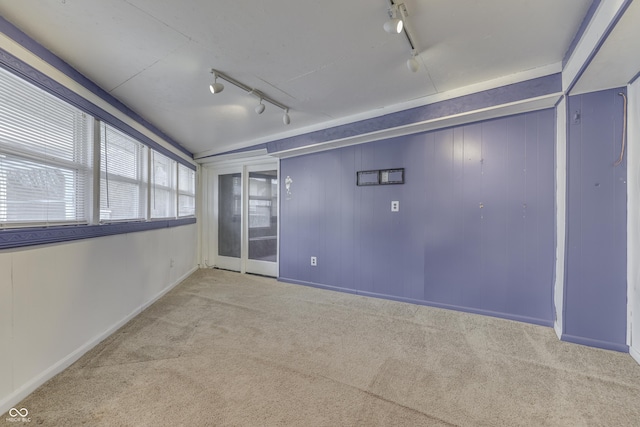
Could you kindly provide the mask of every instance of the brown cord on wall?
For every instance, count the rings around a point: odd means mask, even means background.
[[[624,155],[626,138],[627,116],[627,99],[626,95],[621,91],[618,95],[622,96],[624,100],[623,109],[623,123],[622,142],[620,155],[618,159],[614,164],[614,166],[618,166],[622,163]]]

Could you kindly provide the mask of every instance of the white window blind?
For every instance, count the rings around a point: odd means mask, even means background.
[[[88,222],[90,208],[91,168],[91,151],[92,119],[80,110],[3,69],[0,69],[0,226],[45,225]]]
[[[152,150],[151,188],[151,218],[171,218],[176,216],[176,203],[177,192],[176,184],[177,162],[157,152]]]
[[[147,147],[141,143],[110,126],[103,123],[101,127],[101,168],[100,187],[100,222],[131,220],[142,220],[146,219],[147,181]]]
[[[195,215],[195,196],[196,192],[195,183],[195,171],[179,163],[178,168],[178,217],[192,216]]]

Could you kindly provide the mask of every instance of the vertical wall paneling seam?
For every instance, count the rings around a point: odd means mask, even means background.
[[[510,239],[509,238],[509,209],[507,203],[502,207],[504,211],[501,215],[504,215],[505,219],[503,226],[504,234],[505,238],[504,259],[508,261],[502,267],[505,271],[508,278],[508,271],[506,268],[509,258]],[[504,153],[502,160],[503,166],[502,164],[503,169],[507,169],[510,162],[510,153],[509,148],[510,144],[506,143],[504,149]],[[508,194],[508,186],[506,180],[502,189],[505,199],[507,198]],[[509,134],[509,124],[505,124],[504,132],[508,140]],[[525,137],[525,154],[526,152],[526,135]]]
[[[624,2],[608,25],[589,55],[586,60],[581,66],[573,80],[570,83],[565,91],[566,94],[569,94],[591,63],[611,33],[630,5],[633,0],[625,0]]]
[[[541,149],[540,118],[536,114],[535,118],[536,124],[536,139],[535,143],[536,165],[536,175],[537,179],[533,180],[535,184],[535,196],[536,206],[540,205],[540,177]],[[535,236],[536,242],[536,248],[540,248],[542,245],[541,238],[540,221],[535,221],[536,232]],[[554,290],[552,285],[549,289],[550,292],[549,297],[549,306],[551,309],[551,318],[553,318]],[[541,258],[540,251],[536,249],[536,266],[541,265]],[[552,263],[551,277],[547,278],[553,283],[553,271],[555,267],[555,263]],[[555,150],[552,150],[553,155],[552,162],[554,165],[556,155]],[[528,168],[525,177],[525,181],[529,182],[528,178],[529,172]],[[525,219],[525,223],[529,219],[528,214]],[[555,135],[554,136],[554,142],[555,140]]]

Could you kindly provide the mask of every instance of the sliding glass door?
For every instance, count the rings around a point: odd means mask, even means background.
[[[247,165],[217,170],[210,190],[214,192],[213,202],[215,237],[215,266],[220,268],[277,277],[278,271],[278,176],[277,163],[272,162],[267,164]]]

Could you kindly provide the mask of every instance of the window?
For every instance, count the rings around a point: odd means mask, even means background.
[[[189,163],[122,121],[102,122],[87,111],[113,120],[110,114],[37,71],[26,80],[0,66],[0,228],[31,227],[31,230],[6,233],[0,236],[0,247],[7,248],[43,243],[51,243],[119,233],[174,225],[171,220],[179,217],[188,219],[174,223],[178,225],[194,222],[196,198],[196,174]],[[98,223],[118,222],[128,222],[115,227],[97,227]],[[46,226],[95,225],[95,227],[57,227],[54,234]],[[137,223],[151,219],[164,219],[169,221],[142,225]]]
[[[101,124],[101,131],[100,216],[100,222],[124,220],[142,220],[146,218],[147,185],[147,147],[139,142],[106,124]]]
[[[178,168],[178,217],[191,216],[195,214],[195,171],[179,163]]]
[[[167,218],[176,216],[176,161],[172,160],[158,152],[152,151],[151,188],[151,218]]]
[[[37,225],[44,224],[85,223],[89,221],[92,174],[91,168],[92,150],[91,138],[93,120],[80,110],[10,73],[0,68],[0,226]]]

